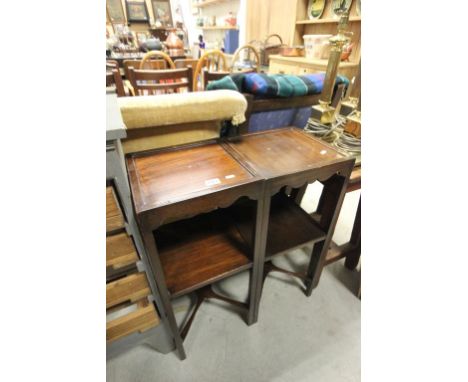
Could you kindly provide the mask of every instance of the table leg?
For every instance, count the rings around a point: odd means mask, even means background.
[[[266,245],[268,229],[270,206],[271,199],[268,193],[262,192],[262,197],[257,201],[257,205],[255,217],[254,233],[252,236],[254,239],[254,243],[252,243],[254,249],[253,258],[253,269],[251,275],[251,279],[249,303],[249,309],[248,324],[250,325],[256,323],[258,319],[260,301],[263,283],[262,282],[264,268]]]
[[[317,210],[320,217],[320,225],[325,232],[327,232],[327,236],[325,240],[315,244],[312,253],[307,273],[308,279],[306,282],[306,295],[310,296],[313,290],[318,284],[325,263],[326,257],[332,238],[341,207],[344,199],[349,178],[337,174],[324,182],[324,186]]]
[[[177,351],[181,360],[185,359],[186,357],[185,351],[183,345],[183,341],[178,328],[170,298],[166,285],[164,274],[157,250],[153,232],[145,228],[141,229],[143,241],[146,248],[149,259],[150,265],[154,274],[156,283],[160,292],[160,297],[167,315],[168,322],[170,327]]]
[[[346,252],[345,257],[346,255],[345,265],[348,269],[352,270],[356,268],[359,262],[360,257],[361,253],[361,196],[360,198],[355,218],[352,232],[350,242],[349,242],[352,246],[350,250]]]

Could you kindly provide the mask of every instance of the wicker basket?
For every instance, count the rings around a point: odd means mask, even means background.
[[[273,54],[279,54],[282,47],[287,46],[287,45],[283,43],[281,36],[277,34],[270,34],[263,42],[257,41],[252,41],[248,43],[255,46],[260,53],[260,61],[262,66],[269,66],[269,56]],[[270,43],[269,40],[275,36],[279,41],[279,43]]]

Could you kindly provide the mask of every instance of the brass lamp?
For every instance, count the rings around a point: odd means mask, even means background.
[[[331,106],[333,91],[338,70],[341,59],[341,55],[344,45],[349,42],[350,38],[348,36],[352,33],[346,31],[349,19],[349,10],[341,14],[338,26],[338,33],[329,40],[331,46],[331,50],[326,72],[321,98],[319,100],[319,104],[312,106],[311,119],[325,125],[331,125],[335,120],[335,108]]]

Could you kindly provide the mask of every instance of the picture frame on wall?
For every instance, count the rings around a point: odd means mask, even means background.
[[[125,15],[122,4],[121,0],[106,0],[106,4],[107,16],[109,20],[112,24],[126,23]]]
[[[148,23],[149,19],[148,12],[145,1],[141,2],[133,1],[126,1],[127,16],[128,22],[139,23]]]
[[[155,22],[159,22],[162,26],[167,27],[174,27],[173,21],[170,0],[152,0],[152,5]]]

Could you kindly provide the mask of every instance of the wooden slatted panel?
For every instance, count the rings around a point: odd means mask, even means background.
[[[152,303],[151,303],[146,306],[138,308],[137,310],[126,315],[118,318],[107,323],[106,332],[106,339],[108,343],[116,340],[137,331],[142,332],[158,325],[160,321]]]
[[[135,273],[127,276],[121,279],[111,282],[106,285],[106,308],[108,308],[127,301],[135,302],[150,294],[150,289],[144,273]]]
[[[132,264],[138,261],[137,253],[131,238],[125,233],[114,235],[106,238],[106,267],[110,267],[115,270]]]
[[[106,190],[106,231],[109,232],[120,229],[124,227],[124,219],[121,211],[118,205],[117,200],[112,187],[107,187]]]

